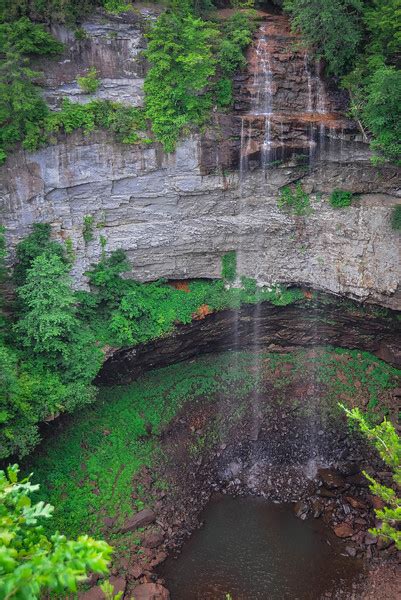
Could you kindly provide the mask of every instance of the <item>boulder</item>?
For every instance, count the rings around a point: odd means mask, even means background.
[[[96,586],[94,587],[93,587],[87,591],[78,593],[78,599],[81,600],[105,600],[105,597],[100,587]]]
[[[156,530],[145,534],[145,535],[142,541],[142,546],[148,548],[155,548],[162,544],[164,540],[164,536],[162,532],[160,530]]]
[[[337,472],[331,469],[323,468],[318,469],[318,474],[324,485],[324,486],[330,490],[335,489],[344,488],[345,484],[344,478]]]
[[[159,584],[153,583],[146,583],[138,586],[134,588],[133,593],[135,600],[170,600],[170,594],[168,590],[163,586]]]
[[[345,499],[351,506],[352,508],[360,510],[366,510],[367,508],[367,504],[362,501],[354,497],[350,496],[346,496]]]
[[[143,575],[144,571],[144,567],[139,564],[135,564],[129,569],[129,573],[134,579],[138,579]]]
[[[166,552],[159,552],[153,560],[151,561],[150,566],[153,568],[157,566],[166,560],[167,556],[168,556]]]
[[[156,517],[155,513],[150,509],[143,509],[133,516],[127,519],[126,520],[120,530],[121,533],[126,533],[132,531],[150,524],[155,521]]]
[[[354,533],[354,531],[351,525],[345,522],[335,525],[333,529],[336,536],[342,538],[346,538],[351,537]]]
[[[308,516],[308,515],[310,508],[307,502],[301,501],[297,501],[299,502],[296,502],[293,508],[294,514],[299,518],[304,521]]]

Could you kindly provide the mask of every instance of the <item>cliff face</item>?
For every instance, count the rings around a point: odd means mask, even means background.
[[[79,133],[60,139],[58,143],[32,154],[21,151],[13,154],[1,169],[1,214],[12,250],[34,222],[51,222],[55,238],[72,240],[76,256],[73,274],[79,286],[85,285],[84,271],[101,257],[102,242],[107,252],[120,248],[125,250],[132,264],[131,276],[144,281],[161,277],[174,278],[218,277],[220,273],[221,256],[228,250],[237,250],[239,273],[267,282],[297,283],[401,309],[401,294],[397,293],[401,269],[399,236],[390,227],[391,208],[398,202],[399,172],[391,166],[375,167],[370,163],[370,153],[354,126],[339,114],[342,97],[326,88],[326,113],[308,112],[309,84],[317,85],[317,72],[298,56],[279,51],[280,60],[273,58],[274,101],[282,112],[273,111],[271,137],[266,143],[266,119],[258,117],[259,127],[253,127],[250,137],[244,136],[244,119],[249,121],[252,96],[252,68],[237,83],[236,110],[230,115],[213,115],[213,125],[202,135],[195,135],[181,142],[175,153],[167,156],[157,144],[149,146],[125,146],[114,142],[109,134],[100,132],[85,137]],[[74,96],[74,74],[82,74],[82,65],[95,64],[103,81],[97,95],[139,104],[142,98],[143,60],[137,52],[144,42],[141,23],[113,19],[99,23],[95,20],[83,26],[87,33],[86,40],[72,41],[60,63],[47,64],[45,96],[53,99],[66,92]],[[280,187],[298,180],[311,195],[313,214],[297,218],[277,208]],[[348,209],[335,210],[327,202],[328,194],[337,187],[361,194]],[[83,237],[83,219],[89,215],[94,218],[94,240],[85,244]],[[275,74],[275,63],[292,75],[289,80]],[[250,65],[259,63],[252,58]]]

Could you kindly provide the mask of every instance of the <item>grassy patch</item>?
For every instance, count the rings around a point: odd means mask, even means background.
[[[187,403],[223,403],[224,410],[218,412],[200,438],[194,438],[193,454],[201,453],[206,444],[213,444],[229,432],[231,425],[244,417],[249,411],[248,403],[257,389],[270,398],[272,387],[285,397],[287,385],[316,383],[320,401],[335,413],[339,399],[349,406],[368,406],[371,418],[380,418],[389,412],[388,390],[397,385],[401,373],[368,353],[328,348],[318,348],[286,354],[262,353],[258,359],[262,370],[255,369],[255,357],[251,352],[226,353],[208,356],[153,371],[128,386],[101,389],[98,402],[65,420],[62,426],[44,441],[37,452],[24,466],[25,470],[35,472],[35,480],[41,483],[40,498],[55,504],[56,510],[50,526],[71,536],[80,533],[103,534],[103,517],[116,517],[119,524],[126,516],[152,502],[151,498],[141,497],[141,490],[135,489],[135,501],[131,497],[134,476],[143,465],[155,469],[163,457],[159,435]],[[291,401],[303,411],[313,410],[316,405],[308,402],[301,392],[294,398],[294,387],[289,387]],[[120,548],[136,534],[114,538]],[[269,402],[265,399],[264,410],[271,410]],[[161,488],[169,483],[161,480],[157,485]]]

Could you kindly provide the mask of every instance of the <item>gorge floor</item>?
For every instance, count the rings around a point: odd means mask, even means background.
[[[157,569],[168,556],[179,552],[190,535],[200,524],[199,515],[215,492],[236,496],[258,496],[277,502],[292,502],[299,517],[320,520],[336,533],[349,557],[375,562],[394,561],[398,557],[393,548],[371,542],[366,530],[374,523],[373,502],[359,470],[368,464],[380,472],[381,466],[368,448],[351,434],[337,405],[338,399],[350,405],[370,406],[371,416],[387,413],[397,404],[395,394],[400,372],[368,353],[329,348],[315,348],[284,354],[261,352],[230,352],[206,356],[153,371],[126,387],[103,388],[99,402],[76,416],[61,421],[44,442],[29,466],[42,483],[42,497],[56,505],[55,528],[74,534],[79,531],[104,536],[116,547],[113,576],[122,579],[128,595],[139,585],[162,585]],[[132,515],[144,509],[150,511],[142,526],[132,525]]]

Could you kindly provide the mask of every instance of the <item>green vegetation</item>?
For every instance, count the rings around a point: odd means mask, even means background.
[[[195,318],[201,318],[207,313],[228,308],[238,308],[243,304],[250,304],[265,301],[282,306],[305,299],[301,290],[287,290],[277,286],[271,289],[257,287],[254,280],[242,277],[240,287],[226,289],[224,280],[202,281],[188,282],[187,290],[177,289],[161,281],[145,284],[122,278],[121,274],[129,270],[130,266],[126,260],[124,253],[119,251],[104,259],[87,274],[94,289],[92,293],[82,292],[78,293],[82,314],[87,320],[88,325],[99,340],[106,344],[117,345],[131,345],[145,342],[172,332],[177,323],[189,323]],[[229,260],[223,258],[223,270],[226,269],[224,277],[232,277],[235,272],[234,255],[228,254]]]
[[[43,26],[34,24],[28,19],[24,17],[11,24],[7,23],[0,23],[0,54],[3,58],[0,62],[0,163],[5,159],[7,148],[20,141],[25,149],[32,149],[33,145],[32,140],[40,140],[41,136],[40,125],[49,113],[49,109],[42,98],[35,83],[40,74],[30,69],[27,56],[38,55],[54,55],[61,51],[62,45],[46,32]]]
[[[100,81],[97,76],[97,72],[96,68],[92,67],[88,71],[87,75],[83,76],[77,77],[77,82],[79,86],[85,93],[89,94],[93,94],[98,90],[100,85]]]
[[[237,273],[237,258],[236,251],[231,251],[222,256],[222,270],[221,274],[223,279],[225,279],[230,282],[234,281],[236,277]]]
[[[2,0],[0,7],[0,20],[8,21],[12,21],[22,16],[36,19],[46,22],[59,22],[73,25],[91,14],[95,8],[104,6],[106,10],[113,12],[113,6],[121,5],[121,1],[117,0],[31,0],[28,2],[25,0]]]
[[[94,224],[94,217],[90,215],[86,215],[84,218],[83,223],[83,233],[82,233],[85,243],[88,243],[94,239],[94,234],[93,230]]]
[[[355,56],[361,45],[363,34],[361,12],[363,4],[362,0],[285,0],[284,7],[291,15],[294,27],[302,31],[303,36],[306,41],[315,51],[317,57],[323,59],[327,65],[328,72],[333,75],[342,75],[355,58]]]
[[[295,189],[287,186],[281,189],[281,193],[277,201],[279,208],[287,211],[297,216],[307,216],[313,212],[308,194],[303,189],[299,182],[295,187]]]
[[[353,196],[353,192],[346,191],[339,189],[335,189],[331,194],[329,198],[330,205],[334,208],[344,208],[349,206],[352,204]]]
[[[208,117],[212,105],[216,103],[221,107],[228,107],[232,102],[232,85],[231,78],[235,71],[243,67],[245,63],[243,52],[251,41],[253,28],[250,17],[243,13],[237,13],[222,24],[209,20],[205,20],[194,14],[189,3],[183,3],[160,15],[148,35],[148,47],[145,54],[152,66],[145,79],[145,105],[146,115],[151,122],[156,139],[162,142],[165,150],[170,153],[174,149],[181,132],[193,126],[202,126]]]
[[[317,58],[324,60],[328,73],[340,79],[351,95],[351,115],[358,120],[362,129],[366,128],[373,135],[372,146],[376,153],[375,158],[376,162],[389,160],[399,164],[401,153],[401,72],[399,68],[399,56],[401,49],[401,25],[399,0],[284,0],[284,7],[292,16],[294,28],[301,30],[304,39]]]
[[[393,208],[391,219],[391,224],[393,229],[396,230],[401,230],[401,205],[398,205]]]
[[[251,41],[254,24],[248,14],[239,11],[223,22],[200,16],[213,7],[211,2],[171,2],[171,8],[162,13],[148,33],[149,42],[146,54],[151,66],[145,80],[145,110],[126,107],[118,103],[95,101],[82,105],[64,100],[61,111],[51,112],[41,97],[39,84],[40,74],[29,69],[29,58],[36,54],[52,55],[61,51],[63,46],[39,25],[33,24],[28,17],[34,15],[50,21],[76,22],[101,2],[88,1],[81,6],[74,1],[38,0],[29,8],[20,0],[17,7],[8,4],[3,8],[0,29],[0,51],[4,56],[0,69],[0,121],[3,125],[0,141],[0,161],[5,159],[8,150],[19,141],[30,152],[53,141],[54,134],[60,132],[70,133],[78,128],[88,133],[97,128],[109,129],[116,134],[118,141],[125,143],[150,142],[143,133],[150,127],[156,139],[161,142],[167,152],[173,151],[181,133],[205,125],[213,105],[227,109],[232,103],[232,75],[245,66],[244,51]],[[101,85],[95,68],[90,68],[87,74],[77,78],[78,84],[85,93],[93,95]],[[127,9],[128,5],[120,0],[105,0],[104,7],[111,12],[117,13]]]
[[[280,306],[304,300],[302,291],[275,287],[271,289],[257,287],[254,280],[242,278],[240,287],[227,289],[224,280],[188,282],[188,290],[177,289],[161,281],[145,284],[121,277],[130,267],[123,252],[117,251],[107,257],[103,251],[102,260],[88,272],[92,292],[73,291],[69,272],[73,258],[71,242],[64,246],[50,239],[50,225],[37,223],[30,235],[18,245],[14,278],[17,288],[17,302],[14,308],[13,322],[2,320],[3,336],[0,340],[0,460],[14,454],[25,457],[39,441],[38,424],[43,421],[51,421],[63,412],[71,412],[95,400],[95,388],[91,383],[100,368],[103,358],[102,347],[106,345],[119,346],[143,343],[172,332],[178,323],[189,323],[214,311],[230,308],[239,308],[241,304],[268,301]],[[235,271],[235,258],[229,252],[225,277],[231,277]],[[86,241],[93,233],[93,217],[86,216]]]
[[[384,502],[385,506],[380,509],[375,509],[376,516],[380,524],[370,531],[372,534],[394,542],[397,549],[401,551],[401,498],[398,494],[401,487],[401,439],[398,435],[393,425],[389,420],[385,419],[380,423],[372,426],[362,412],[357,408],[350,410],[342,406],[351,421],[356,422],[362,432],[374,445],[383,461],[393,471],[393,488],[382,484],[366,472],[363,473],[370,483],[370,491]]]
[[[152,123],[152,129],[157,139],[162,141],[167,152],[174,150],[180,131],[191,125],[202,125],[212,104],[211,95],[204,90],[208,81],[215,71],[215,61],[212,51],[212,43],[217,31],[206,22],[187,11],[182,10],[178,12],[169,11],[162,14],[158,19],[148,35],[148,46],[145,54],[152,66],[145,80],[145,98],[146,114]]]
[[[102,354],[90,329],[79,319],[76,309],[76,300],[68,273],[70,266],[62,246],[49,239],[50,229],[47,225],[37,225],[31,234],[17,248],[18,265],[15,270],[18,302],[15,308],[14,323],[7,322],[3,338],[0,342],[1,385],[0,402],[0,459],[12,454],[25,455],[39,442],[38,422],[52,420],[62,412],[69,412],[92,401],[95,396],[95,389],[91,384],[102,362]]]
[[[106,542],[94,540],[86,535],[80,535],[76,541],[70,540],[56,532],[49,539],[44,533],[43,527],[38,523],[43,519],[51,519],[54,507],[42,501],[32,505],[30,496],[39,489],[39,485],[31,485],[29,477],[18,481],[18,465],[8,467],[7,472],[0,471],[0,537],[1,541],[0,556],[0,596],[6,600],[38,600],[46,593],[59,593],[76,592],[78,583],[84,581],[91,572],[107,575],[112,549]]]
[[[131,497],[134,476],[144,465],[152,468],[154,474],[166,458],[160,447],[161,434],[184,407],[191,403],[191,413],[196,413],[197,407],[217,403],[225,408],[208,421],[209,432],[200,437],[194,434],[193,453],[197,452],[207,443],[220,443],[229,437],[230,427],[250,411],[248,403],[258,387],[271,398],[273,394],[283,399],[289,385],[288,398],[293,403],[294,380],[298,385],[309,381],[311,368],[315,374],[321,400],[333,415],[340,415],[337,403],[339,398],[349,406],[363,405],[367,398],[374,407],[369,410],[372,419],[382,419],[388,408],[389,391],[398,385],[400,372],[368,353],[328,348],[318,348],[286,354],[262,353],[263,375],[254,370],[255,358],[251,352],[226,353],[200,357],[194,360],[151,371],[130,385],[102,389],[96,403],[72,415],[57,434],[44,442],[24,467],[28,471],[33,470],[43,486],[39,499],[47,498],[57,507],[52,526],[74,535],[80,532],[102,535],[104,517],[116,517],[116,530],[133,511],[153,500],[134,487],[135,501]],[[113,534],[112,541],[117,546],[135,542],[135,536]],[[317,407],[297,399],[298,411],[306,415]],[[267,402],[262,405],[266,411],[275,410],[275,406]],[[160,481],[157,485],[163,486],[165,482]]]

